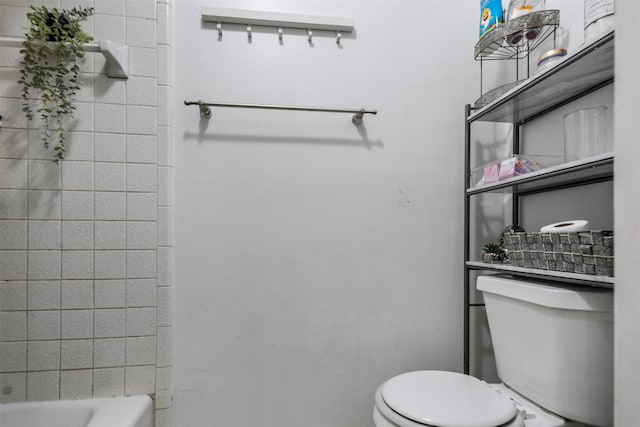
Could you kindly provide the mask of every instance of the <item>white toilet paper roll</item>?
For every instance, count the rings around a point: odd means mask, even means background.
[[[540,230],[542,232],[568,232],[589,231],[589,222],[585,220],[569,220],[543,226]]]

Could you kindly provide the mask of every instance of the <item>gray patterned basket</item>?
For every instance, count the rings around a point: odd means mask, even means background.
[[[507,252],[510,262],[513,266],[585,274],[607,276],[613,277],[614,272],[613,231],[587,231],[585,232],[563,232],[553,233],[531,232],[521,232],[503,233],[503,247]]]

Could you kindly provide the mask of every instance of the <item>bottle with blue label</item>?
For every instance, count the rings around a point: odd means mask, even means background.
[[[487,33],[504,22],[502,3],[501,0],[481,0],[480,17],[480,27],[479,36],[482,37]]]

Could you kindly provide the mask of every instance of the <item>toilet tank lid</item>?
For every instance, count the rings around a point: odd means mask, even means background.
[[[476,288],[484,293],[490,293],[547,307],[568,310],[603,312],[613,312],[613,292],[609,290],[590,288],[581,288],[561,284],[551,285],[533,281],[517,280],[495,275],[485,275],[477,277]]]

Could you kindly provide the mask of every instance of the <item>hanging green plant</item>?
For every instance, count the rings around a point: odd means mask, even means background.
[[[81,60],[84,56],[83,45],[94,39],[82,30],[80,22],[93,14],[93,8],[73,8],[69,10],[49,9],[45,6],[31,7],[31,11],[27,14],[30,26],[25,36],[25,41],[20,52],[24,57],[19,64],[21,76],[18,83],[22,85],[23,110],[28,120],[33,120],[37,112],[45,127],[42,138],[44,148],[49,148],[50,143],[54,137],[54,161],[58,163],[64,159],[67,130],[64,123],[66,116],[73,116],[76,91],[80,89],[78,80]]]

